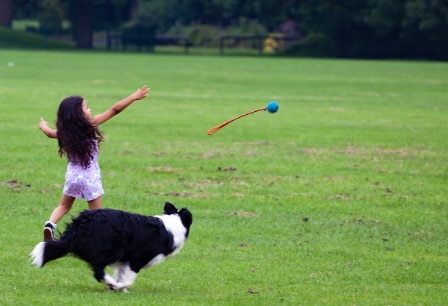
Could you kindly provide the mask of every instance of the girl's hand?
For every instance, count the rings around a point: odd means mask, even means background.
[[[48,123],[42,118],[40,118],[39,127],[46,136],[50,138],[57,138],[57,132],[56,130],[52,130],[49,126],[48,128]]]
[[[90,121],[93,126],[97,126],[103,123],[120,113],[136,100],[140,100],[146,97],[150,89],[146,85],[139,89],[134,93],[130,95],[124,99],[116,103],[108,110],[101,114],[91,117]]]
[[[140,90],[140,88],[132,95],[134,100],[139,100],[145,98],[150,90],[150,88],[148,88],[145,84]]]
[[[41,130],[46,127],[48,127],[48,123],[42,118],[40,118],[39,127]]]

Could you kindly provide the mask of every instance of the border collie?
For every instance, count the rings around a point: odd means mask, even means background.
[[[164,214],[152,217],[117,210],[107,209],[85,210],[69,224],[58,240],[41,242],[37,244],[31,254],[32,263],[38,268],[42,267],[48,262],[72,254],[90,265],[98,282],[104,283],[111,290],[120,290],[124,291],[133,284],[140,269],[156,265],[164,261],[167,256],[172,256],[179,252],[188,236],[193,219],[191,212],[184,208],[179,211],[173,204],[166,202],[164,208]],[[114,278],[103,271],[109,264],[115,269]]]

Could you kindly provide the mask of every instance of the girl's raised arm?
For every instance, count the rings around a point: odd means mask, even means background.
[[[101,114],[95,116],[90,119],[92,125],[97,126],[103,123],[121,112],[133,102],[136,100],[139,100],[145,98],[150,90],[146,85],[140,89],[140,88],[134,93],[122,100],[116,103],[108,110]]]
[[[48,137],[51,138],[57,138],[57,130],[52,130],[49,126],[48,128],[48,123],[42,118],[40,118],[39,129],[40,127],[41,131]]]

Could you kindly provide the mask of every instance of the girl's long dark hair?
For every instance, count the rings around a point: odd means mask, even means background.
[[[103,134],[96,126],[93,126],[83,113],[82,106],[83,98],[80,96],[71,96],[64,99],[61,103],[58,110],[56,123],[59,148],[58,152],[60,156],[66,155],[69,160],[85,167],[87,167],[94,156],[97,146],[100,142],[104,141]]]

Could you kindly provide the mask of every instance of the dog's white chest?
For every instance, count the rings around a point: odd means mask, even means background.
[[[170,255],[173,255],[179,252],[180,249],[183,245],[186,239],[185,235],[187,230],[183,225],[178,215],[164,215],[160,216],[155,216],[158,218],[163,222],[166,229],[173,235],[174,245],[173,244],[174,250]]]

